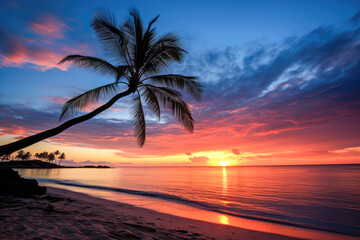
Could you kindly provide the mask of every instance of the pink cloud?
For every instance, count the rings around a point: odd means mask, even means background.
[[[58,63],[65,55],[62,53],[56,52],[48,49],[42,48],[35,48],[27,47],[26,45],[22,45],[18,43],[15,43],[15,47],[10,53],[6,54],[0,54],[0,61],[2,66],[9,67],[22,67],[29,64],[32,65],[29,67],[36,69],[40,71],[45,71],[49,69],[56,68],[65,71],[67,70],[68,66],[67,64],[62,65],[58,65]]]
[[[12,125],[10,129],[9,127],[0,129],[0,136],[7,135],[21,135],[25,133],[28,129],[25,130],[23,127],[19,126]]]
[[[232,153],[236,155],[240,155],[239,149],[232,149]]]
[[[104,104],[102,103],[98,102],[100,103],[90,103],[80,110],[83,112],[90,112],[94,110]],[[108,109],[109,110],[114,112],[118,112],[123,109],[113,106]]]
[[[61,49],[48,46],[40,46],[40,44],[36,45],[32,44],[28,45],[25,41],[21,43],[17,42],[12,42],[12,48],[8,52],[0,53],[0,66],[9,67],[28,67],[33,68],[40,71],[44,71],[55,68],[65,71],[69,68],[69,64],[67,63],[59,65],[58,62],[67,55],[76,53],[80,50],[72,52],[70,51],[65,51]],[[81,44],[79,48],[84,49],[83,54],[89,53],[91,51],[85,49],[89,49],[88,44]]]
[[[30,23],[30,30],[35,33],[41,35],[53,38],[64,38],[64,31],[69,28],[64,22],[57,17],[51,14],[46,14],[48,15],[44,15],[40,21]]]
[[[351,153],[360,153],[360,147],[350,147],[346,148],[340,149],[330,151],[328,152],[338,154]]]
[[[306,127],[293,127],[291,128],[286,128],[274,130],[258,132],[253,133],[253,136],[262,136],[274,134],[278,134],[286,131],[291,131],[304,129]],[[310,125],[309,127],[311,127]]]
[[[0,67],[34,68],[40,71],[44,71],[55,68],[65,71],[68,69],[69,65],[68,63],[60,65],[57,63],[67,55],[74,54],[92,55],[93,53],[87,43],[70,41],[69,43],[59,42],[59,39],[65,39],[65,30],[71,28],[57,17],[50,14],[42,16],[41,21],[30,22],[30,31],[36,34],[30,37],[8,31],[7,29],[1,29],[3,34],[1,41],[2,47],[0,50]]]
[[[189,158],[190,161],[194,163],[201,164],[206,164],[209,159],[208,157],[204,156],[198,156],[200,157],[195,157]]]
[[[47,98],[52,102],[57,104],[61,104],[61,105],[67,102],[70,98],[68,97],[60,98],[62,97],[55,97],[51,96]]]

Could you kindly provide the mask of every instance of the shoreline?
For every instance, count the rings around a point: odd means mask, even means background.
[[[289,231],[282,234],[271,233],[271,229],[266,229],[266,225],[262,225],[262,229],[246,229],[225,224],[221,224],[181,217],[119,202],[91,196],[86,194],[48,186],[48,192],[45,196],[38,199],[18,199],[10,198],[10,201],[22,201],[21,207],[16,208],[10,206],[1,208],[1,224],[0,238],[22,238],[26,233],[26,238],[41,237],[41,234],[45,234],[47,238],[63,237],[64,239],[75,234],[79,238],[97,238],[102,236],[106,239],[150,239],[154,237],[160,239],[213,239],[311,239],[318,239],[314,231],[304,229],[304,236],[289,236]],[[358,239],[354,237],[343,235],[339,238],[338,234],[326,233],[326,239]]]
[[[167,198],[163,195],[145,194],[139,190],[120,189],[96,185],[85,185],[73,183],[60,183],[56,181],[44,183],[47,186],[69,190],[86,194],[99,198],[129,204],[136,207],[145,208],[172,215],[197,220],[228,225],[243,228],[246,224],[246,228],[252,230],[258,230],[260,225],[268,229],[277,229],[270,232],[273,233],[292,232],[289,236],[296,236],[301,235],[301,229],[305,229],[309,232],[313,232],[313,235],[319,236],[318,239],[327,234],[336,234],[342,236],[358,237],[358,236],[325,229],[317,228],[300,224],[262,217],[242,215],[215,209],[210,210],[203,206],[195,205],[191,202],[187,202],[180,198]],[[197,212],[197,214],[193,214],[193,212]]]
[[[48,187],[48,193],[42,197],[34,198],[24,198],[2,197],[0,215],[0,239],[30,239],[34,238],[59,239],[66,239],[70,237],[74,239],[168,239],[253,239],[285,239],[298,239],[276,234],[267,233],[218,224],[183,218],[143,208],[135,207],[131,205],[94,197],[85,194],[58,188]]]
[[[287,224],[283,224],[278,222],[235,216],[224,213],[220,213],[215,211],[211,211],[201,208],[199,208],[176,201],[171,201],[145,196],[124,193],[108,192],[110,191],[100,192],[96,189],[86,189],[81,187],[69,186],[60,186],[64,189],[74,192],[83,194],[100,199],[104,199],[119,203],[126,204],[135,207],[169,215],[199,221],[217,224],[255,231],[258,231],[271,234],[276,234],[296,238],[321,240],[326,239],[330,240],[335,239],[351,240],[355,239],[359,239],[359,237],[339,233]],[[45,185],[57,188],[57,184]]]

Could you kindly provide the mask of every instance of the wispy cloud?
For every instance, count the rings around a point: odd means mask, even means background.
[[[48,100],[53,103],[62,105],[67,102],[70,98],[71,97],[58,97],[50,96],[49,95]]]
[[[205,156],[193,156],[195,157],[190,157],[189,159],[192,163],[199,164],[206,164],[209,160],[209,158]]]
[[[61,164],[64,165],[76,166],[93,165],[110,165],[114,164],[112,162],[104,161],[92,161],[90,160],[82,161],[66,160],[67,159],[63,160],[62,159]],[[125,163],[128,164],[130,163]]]
[[[64,32],[65,30],[70,28],[66,23],[54,15],[50,14],[46,14],[43,16],[37,21],[30,22],[29,27],[31,31],[37,34],[52,38],[64,38]]]
[[[348,148],[340,149],[329,151],[332,153],[340,154],[347,153],[356,153],[360,154],[360,147],[350,147]]]
[[[6,26],[0,26],[0,67],[33,68],[42,71],[56,68],[65,71],[68,69],[69,64],[58,65],[58,62],[67,55],[80,53],[85,55],[92,53],[88,44],[89,43],[73,41],[66,39],[65,30],[72,30],[66,23],[56,16],[47,12],[38,20],[29,23],[29,29],[34,35],[29,35],[24,32],[19,33],[11,31]]]
[[[232,149],[232,153],[235,155],[240,155],[241,154],[239,150],[240,149]]]

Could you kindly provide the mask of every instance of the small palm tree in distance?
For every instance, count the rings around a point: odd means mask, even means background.
[[[65,153],[61,153],[59,157],[59,162],[58,166],[62,165],[61,164],[61,161],[65,159],[66,157]]]

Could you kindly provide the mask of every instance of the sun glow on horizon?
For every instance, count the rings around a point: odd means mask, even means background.
[[[227,161],[220,161],[219,164],[220,162],[220,166],[224,167],[228,166],[229,162]]]

